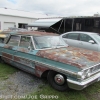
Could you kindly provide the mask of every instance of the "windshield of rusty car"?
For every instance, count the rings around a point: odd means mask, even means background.
[[[65,42],[58,36],[37,36],[33,37],[36,49],[40,49],[49,48],[58,48],[62,47],[67,46]]]

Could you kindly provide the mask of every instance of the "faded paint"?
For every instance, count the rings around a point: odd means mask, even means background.
[[[18,48],[17,52],[18,51],[19,51],[27,53],[29,52],[29,50],[25,48]]]
[[[41,76],[43,73],[44,72],[47,70],[49,70],[49,68],[47,68],[47,67],[42,65],[36,64],[35,69],[35,74],[37,77],[41,77]]]
[[[19,35],[20,33],[26,35],[24,34],[28,35],[32,35],[41,36],[45,35],[43,36],[59,36],[59,34],[54,33],[50,32],[46,32],[34,31],[27,31],[23,32],[18,32]]]
[[[8,58],[3,57],[3,59],[6,63],[11,64],[12,60],[11,60]]]
[[[85,67],[89,67],[97,64],[100,63],[100,53],[98,52],[87,50],[79,48],[71,47],[67,47],[65,48],[50,49],[48,50],[41,50],[37,53],[37,57],[38,56],[52,60],[53,60],[67,64],[78,67],[78,68],[82,68],[83,69]]]
[[[15,56],[14,57],[14,61],[17,62],[18,62],[25,65],[32,67],[32,61],[31,61],[27,59]]]
[[[8,57],[6,58],[12,59],[14,57],[11,55],[6,53],[2,53],[2,57]]]
[[[10,46],[6,44],[0,44],[1,56],[4,60],[5,62],[10,63],[10,64],[15,66],[28,72],[34,74],[39,77],[41,77],[41,76],[44,72],[49,70],[53,70],[57,72],[63,73],[63,74],[67,75],[67,82],[71,83],[70,82],[70,80],[75,81],[75,85],[73,82],[73,85],[67,84],[70,85],[68,86],[76,89],[77,86],[79,86],[79,89],[84,87],[88,85],[84,83],[86,82],[81,81],[85,84],[81,85],[80,86],[81,82],[76,79],[78,78],[77,75],[79,76],[77,72],[80,72],[82,69],[87,68],[85,69],[87,72],[88,67],[93,67],[90,69],[91,73],[90,73],[92,77],[93,77],[92,75],[100,71],[100,70],[98,70],[100,67],[100,52],[97,52],[83,49],[79,48],[71,47],[67,47],[55,48],[39,50],[28,50],[28,47],[27,49],[22,47],[21,48],[17,46]],[[49,35],[54,36],[54,35],[50,33],[50,34],[38,32],[38,35],[37,32],[32,33],[34,34],[28,33],[30,34],[25,33],[23,34],[20,33],[20,35],[28,35],[31,34],[31,36],[45,36]],[[90,83],[94,80],[95,76],[94,78],[91,78],[90,77],[91,81]],[[90,81],[86,80],[88,83],[89,85],[89,82]],[[80,84],[76,85],[76,82]],[[100,75],[97,74],[99,79],[99,77]],[[90,78],[88,77],[86,76],[85,78]],[[8,51],[8,55],[7,53]],[[78,77],[80,78],[82,77]],[[11,49],[13,50],[10,50]],[[17,51],[19,52],[16,52]]]
[[[13,46],[5,45],[4,48],[11,49],[15,46]]]

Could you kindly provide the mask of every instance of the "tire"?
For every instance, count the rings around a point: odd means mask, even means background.
[[[48,74],[47,78],[50,85],[55,89],[59,91],[64,91],[68,90],[68,86],[66,81],[66,77],[62,74],[54,71],[49,71]],[[55,81],[57,80],[55,80],[57,76],[59,76],[63,77],[63,83],[60,79],[60,84],[58,79],[60,78],[57,78],[58,82]]]

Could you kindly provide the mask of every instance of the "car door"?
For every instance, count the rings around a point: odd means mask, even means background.
[[[80,48],[85,48],[86,49],[98,51],[98,45],[93,38],[86,34],[81,34],[80,32],[80,40],[79,44],[78,44]],[[95,42],[94,43],[90,43],[89,41],[91,40]]]
[[[62,37],[65,42],[70,46],[73,46],[78,47],[79,39],[78,41],[79,35],[79,33],[68,33],[62,36]]]
[[[4,61],[13,65],[14,64],[13,59],[14,61],[13,57],[15,53],[17,50],[20,39],[20,36],[12,35],[11,34],[9,41],[5,44],[3,44],[2,53],[2,57],[4,60]]]
[[[17,49],[17,51],[14,56],[14,61],[17,67],[19,67],[19,68],[24,70],[30,73],[34,74],[35,72],[34,68],[35,70],[35,62],[34,64],[35,60],[35,52],[32,44],[32,40],[30,39],[33,39],[29,36],[21,36],[21,38],[19,46]]]

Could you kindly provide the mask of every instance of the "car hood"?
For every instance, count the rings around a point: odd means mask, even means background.
[[[74,66],[75,66],[82,69],[93,66],[99,63],[100,63],[100,53],[95,51],[92,51],[84,49],[73,47],[63,47],[65,48],[50,49],[46,50],[48,49],[44,50],[40,50],[37,52],[37,56],[38,56],[52,60],[60,62]]]

